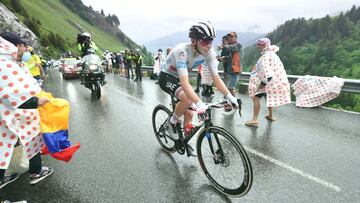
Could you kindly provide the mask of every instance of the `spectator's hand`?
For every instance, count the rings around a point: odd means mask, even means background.
[[[41,106],[47,103],[48,102],[50,101],[46,98],[39,98],[38,101],[38,106]]]
[[[202,121],[210,119],[209,118],[209,117],[207,113],[207,111],[208,107],[200,100],[200,101],[196,103],[197,112],[199,120],[203,120]]]
[[[226,96],[226,98],[234,107],[238,107],[239,105],[236,98],[229,92],[228,93]]]
[[[266,82],[265,84],[262,80],[259,86],[259,89],[264,89],[266,85]]]
[[[217,57],[217,60],[222,61],[220,62],[224,61],[225,57],[226,56],[221,56]]]

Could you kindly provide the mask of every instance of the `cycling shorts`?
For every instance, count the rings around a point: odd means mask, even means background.
[[[174,97],[177,98],[182,89],[181,90],[180,79],[172,75],[161,71],[159,77],[159,84],[162,90]]]

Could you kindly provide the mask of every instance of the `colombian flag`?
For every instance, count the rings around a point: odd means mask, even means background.
[[[44,105],[38,107],[40,115],[40,125],[43,138],[45,146],[42,150],[43,155],[49,154],[56,159],[68,162],[70,161],[73,155],[80,147],[80,143],[76,143],[75,145],[71,146],[70,142],[68,139],[68,126],[70,106],[68,101],[64,99],[55,98],[49,93],[41,91],[37,96],[40,98],[46,98],[50,101]]]

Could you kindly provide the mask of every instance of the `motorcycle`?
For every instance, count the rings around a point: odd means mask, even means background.
[[[91,90],[92,94],[94,94],[97,99],[100,99],[101,95],[101,86],[103,86],[106,84],[105,77],[105,73],[103,68],[102,67],[102,62],[100,58],[95,54],[88,54],[90,55],[85,55],[82,59],[82,64],[81,62],[82,69],[80,73],[80,78],[82,86],[83,85],[87,88]]]

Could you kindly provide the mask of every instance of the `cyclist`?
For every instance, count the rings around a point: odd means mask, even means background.
[[[212,46],[212,42],[216,35],[214,28],[210,22],[199,22],[190,28],[189,33],[190,43],[179,44],[173,48],[171,52],[170,52],[159,76],[159,84],[162,89],[163,90],[180,101],[176,105],[174,113],[167,122],[169,129],[169,133],[174,139],[178,139],[179,137],[176,126],[177,123],[181,123],[180,118],[184,114],[184,127],[191,123],[192,117],[192,111],[187,109],[194,103],[196,107],[199,118],[203,119],[207,119],[207,107],[196,94],[189,82],[188,71],[196,67],[201,64],[206,63],[209,69],[214,82],[219,91],[234,105],[238,106],[237,100],[226,87],[217,72],[218,61],[216,58],[216,52]],[[194,151],[191,146],[187,146],[190,151],[190,155],[195,156]]]

